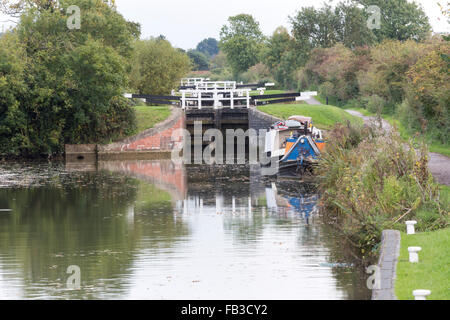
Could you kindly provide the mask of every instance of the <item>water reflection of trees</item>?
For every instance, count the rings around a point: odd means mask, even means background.
[[[126,283],[138,255],[143,250],[155,255],[169,251],[181,241],[187,241],[191,232],[185,221],[174,213],[172,197],[154,185],[133,179],[127,174],[103,172],[79,173],[53,175],[52,180],[40,187],[25,189],[0,189],[0,208],[12,208],[14,213],[0,215],[0,267],[14,277],[24,279],[24,296],[29,297],[45,295],[49,297],[78,298],[121,297],[127,290]],[[255,189],[264,190],[264,181],[259,189],[254,187],[248,173],[229,171],[215,173],[209,169],[204,172],[198,169],[189,171],[189,194],[202,198],[204,206],[215,206],[215,195],[221,195],[228,211],[235,196],[236,212],[224,214],[224,229],[238,245],[253,248],[263,236],[266,227],[298,234],[298,246],[312,248],[308,254],[314,255],[325,246],[330,252],[330,263],[352,261],[345,254],[341,238],[317,222],[307,225],[301,216],[289,214],[288,210],[272,212],[266,208],[262,194],[253,194]],[[332,268],[339,287],[343,288],[349,298],[369,297],[370,291],[363,289],[366,277],[359,269]],[[64,291],[68,265],[81,266],[83,291],[79,292]],[[282,185],[278,187],[280,196],[306,194],[311,191],[291,184]],[[2,255],[18,262],[19,269],[2,261]],[[252,213],[248,212],[248,198],[252,198]]]
[[[338,286],[346,291],[348,299],[352,300],[371,299],[371,291],[367,288],[366,281],[370,275],[365,273],[365,266],[361,264],[361,260],[359,254],[350,244],[346,242],[342,235],[337,233],[336,229],[331,226],[324,224],[321,225],[323,235],[324,234],[328,234],[330,236],[325,237],[323,243],[329,250],[329,260],[330,266],[334,264],[336,266],[331,269],[336,280]],[[345,265],[351,265],[352,263],[353,267],[345,267]]]
[[[57,298],[97,298],[109,293],[118,297],[126,291],[125,279],[139,250],[148,246],[163,247],[171,247],[180,235],[185,235],[189,232],[181,223],[174,218],[170,196],[154,187],[123,175],[103,173],[79,173],[60,176],[40,187],[25,189],[0,189],[0,207],[13,209],[11,214],[0,216],[0,256],[8,257],[8,261],[16,261],[19,268],[0,261],[2,269],[13,278],[23,279],[23,297],[47,296]],[[83,291],[67,291],[65,284],[68,276],[65,271],[69,265],[78,265],[81,269]],[[141,240],[146,236],[156,240],[149,244]],[[160,237],[154,236],[158,232]]]
[[[70,177],[62,176],[60,180],[51,182],[42,187],[26,189],[0,189],[0,203],[8,204],[13,211],[11,217],[3,217],[0,229],[0,251],[14,256],[21,265],[22,276],[25,281],[25,296],[32,296],[43,290],[56,290],[66,283],[66,268],[71,265],[77,265],[81,268],[83,281],[92,285],[98,279],[109,279],[115,277],[129,267],[132,252],[136,244],[135,239],[127,236],[129,232],[126,219],[121,219],[135,199],[136,193],[136,184],[130,179],[123,177],[100,176],[89,174],[78,174]],[[39,286],[40,282],[53,283],[53,287]]]
[[[136,199],[135,212],[135,217],[134,236],[144,240],[144,242],[141,246],[142,249],[165,249],[173,247],[176,242],[185,240],[189,236],[190,232],[189,228],[184,223],[180,217],[174,216],[174,211],[171,196],[166,192],[159,190],[156,186],[140,181]]]

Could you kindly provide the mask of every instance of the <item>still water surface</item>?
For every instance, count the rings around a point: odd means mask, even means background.
[[[0,164],[0,209],[11,209],[11,212],[0,211],[0,299],[318,299],[368,299],[371,293],[365,288],[366,277],[359,268],[345,266],[354,263],[345,257],[341,239],[322,223],[317,214],[317,195],[300,184],[263,180],[257,171],[246,168],[229,168],[223,169],[187,167],[167,161],[130,161],[126,162],[101,162],[95,165],[74,166],[61,164]],[[68,277],[67,268],[72,265],[79,266],[81,271],[81,290],[69,290],[66,284]]]

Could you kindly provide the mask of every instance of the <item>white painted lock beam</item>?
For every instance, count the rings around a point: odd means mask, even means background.
[[[309,97],[313,96],[317,96],[318,94],[318,92],[317,91],[314,91],[310,92],[301,92],[301,96],[309,96]]]
[[[305,101],[311,99],[311,97],[309,96],[299,96],[301,97],[296,97],[296,101]]]

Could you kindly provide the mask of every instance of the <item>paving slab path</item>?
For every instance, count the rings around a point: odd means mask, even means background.
[[[450,186],[450,158],[446,156],[440,154],[434,153],[429,153],[429,168],[433,176],[438,183],[445,185]],[[345,110],[349,113],[355,116],[362,118],[365,123],[372,123],[377,122],[377,118],[372,116],[365,116],[359,112],[354,110]],[[383,120],[383,129],[388,131],[392,129],[391,125],[387,121]]]
[[[321,105],[322,103],[320,102],[312,96],[307,100],[305,100],[306,103],[310,105]]]

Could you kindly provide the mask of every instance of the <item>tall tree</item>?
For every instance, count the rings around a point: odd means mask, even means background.
[[[26,93],[26,87],[24,81],[26,55],[23,47],[20,43],[16,34],[9,32],[0,37],[0,154],[6,154],[19,155],[24,147],[25,149],[29,144],[26,133],[27,127],[26,115],[20,107],[20,103],[19,99]]]
[[[367,18],[364,13],[363,10],[348,2],[341,2],[334,8],[327,4],[318,10],[313,7],[303,8],[298,12],[296,16],[290,18],[292,26],[292,32],[299,47],[303,47],[303,51],[308,52],[314,48],[319,47],[331,47],[340,42],[351,48],[370,44],[374,42],[375,38],[373,34],[367,26]]]
[[[341,2],[336,7],[334,11],[335,16],[338,18],[339,22],[336,30],[337,36],[337,41],[343,43],[346,47],[353,48],[373,44],[376,40],[376,38],[372,31],[368,28],[367,23],[368,18],[363,10],[350,2]]]
[[[374,29],[373,31],[379,41],[388,38],[402,41],[412,39],[417,41],[424,40],[430,34],[431,28],[428,18],[421,6],[418,5],[415,1],[411,2],[404,0],[355,0],[355,3],[363,5],[366,10],[371,6],[377,5],[380,9],[381,17],[381,29]]]
[[[293,72],[299,65],[301,61],[301,55],[296,54],[294,39],[291,37],[286,28],[282,27],[278,27],[273,34],[268,40],[264,53],[263,59],[265,64],[269,67],[277,82],[285,88],[293,88],[295,85],[292,78]]]
[[[193,64],[193,70],[196,71],[204,71],[209,69],[209,61],[206,55],[196,50],[189,50],[188,53],[187,53]]]
[[[224,52],[223,51],[219,51],[219,53],[211,59],[210,69],[212,72],[219,73],[219,74],[226,69],[229,68],[228,61],[227,63],[227,58]]]
[[[177,84],[181,78],[187,74],[190,69],[191,63],[187,54],[173,47],[167,40],[162,40],[158,38],[148,40],[136,41],[131,73],[130,77],[131,81],[130,85],[133,90],[142,94],[168,94]]]
[[[278,27],[273,34],[268,40],[267,45],[264,52],[264,62],[269,68],[274,69],[277,67],[281,59],[282,55],[291,49],[293,39],[289,34],[286,28],[282,27]]]
[[[204,54],[209,57],[213,57],[219,53],[218,41],[214,38],[207,38],[202,41],[197,45],[196,50]]]
[[[26,88],[25,93],[15,96],[19,103],[17,107],[26,118],[26,129],[21,131],[25,137],[19,147],[21,155],[51,154],[62,151],[65,143],[84,143],[99,142],[110,139],[127,132],[133,124],[132,111],[121,97],[125,91],[128,77],[127,70],[129,66],[128,60],[132,52],[132,41],[139,33],[139,26],[128,22],[118,13],[113,5],[101,0],[77,0],[39,1],[25,1],[19,24],[13,32],[17,37],[18,44],[23,48],[24,65],[23,81]],[[67,26],[68,15],[67,8],[71,5],[78,5],[84,13],[80,30],[70,30]],[[12,139],[12,135],[1,135],[5,140]],[[15,105],[5,105],[9,113]]]
[[[290,21],[292,26],[292,32],[296,41],[308,51],[316,47],[331,47],[339,40],[336,32],[340,27],[340,19],[333,11],[330,5],[326,4],[325,6],[319,9],[315,9],[314,7],[303,7],[294,17],[290,17]]]
[[[220,47],[226,54],[229,63],[235,76],[242,72],[246,71],[252,66],[259,62],[264,41],[264,37],[260,29],[259,24],[251,15],[243,14],[242,14],[228,18],[228,24],[222,27],[220,35]]]
[[[0,12],[14,17],[19,17],[29,9],[48,10],[54,11],[63,7],[64,1],[58,0],[0,0]],[[117,7],[115,6],[115,0],[104,0],[103,2],[113,8]]]

